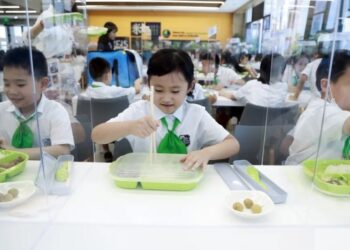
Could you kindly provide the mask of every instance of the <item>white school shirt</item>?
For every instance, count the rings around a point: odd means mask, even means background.
[[[224,140],[229,134],[224,128],[213,119],[203,106],[202,106],[185,102],[172,114],[165,114],[155,106],[155,119],[159,120],[163,117],[166,117],[169,129],[173,129],[172,128],[175,117],[181,121],[181,122],[176,129],[175,132],[182,140],[188,142],[187,149],[188,152],[201,149],[204,147],[216,144]],[[109,120],[108,122],[114,122],[127,121],[139,119],[147,115],[150,115],[150,102],[143,100],[141,100],[132,104],[125,110],[116,117]],[[150,137],[142,138],[130,135],[125,138],[129,141],[134,152],[149,152],[150,148]],[[161,124],[156,133],[157,147],[167,132],[167,129]]]
[[[194,89],[192,90],[192,94],[191,96],[187,96],[187,100],[191,101],[196,100],[200,100],[205,98],[203,87],[198,83],[195,83]]]
[[[251,80],[237,90],[232,93],[237,100],[241,100],[247,103],[251,103],[255,105],[263,106],[267,106],[271,107],[278,106],[283,103],[284,103],[288,93],[288,88],[287,84],[283,82],[279,82],[268,84],[264,84],[257,80]]]
[[[227,87],[228,86],[232,84],[234,80],[235,81],[241,79],[241,75],[240,77],[233,69],[221,66],[218,67],[217,75],[219,82],[219,84]]]
[[[286,161],[286,165],[293,165],[298,164],[307,159],[315,159],[320,135],[322,121],[324,123],[323,127],[319,159],[342,159],[342,151],[346,137],[343,133],[343,125],[347,118],[350,117],[350,112],[340,109],[339,106],[334,103],[329,103],[327,102],[324,122],[322,120],[323,112],[325,101],[319,98],[314,98],[309,104],[306,109],[301,115],[294,130],[293,134],[294,140],[289,149],[290,154]]]
[[[92,82],[92,85],[89,86],[84,93],[80,94],[83,96],[89,98],[100,99],[109,98],[113,98],[122,96],[127,95],[130,103],[133,102],[135,95],[135,88],[133,87],[126,88],[115,86],[106,85],[105,83],[101,82]],[[92,86],[96,86],[97,87],[92,87]]]
[[[306,75],[308,78],[307,82],[305,83],[305,87],[309,87],[312,93],[316,96],[320,97],[320,92],[317,88],[316,83],[316,73],[317,69],[321,62],[322,58],[319,58],[307,64],[305,68],[301,73],[302,74]]]
[[[37,107],[37,111],[39,124],[39,128],[42,146],[46,146],[67,144],[74,148],[74,141],[68,113],[62,105],[55,101],[47,99],[43,94],[39,104]],[[0,139],[4,139],[9,144],[11,145],[12,137],[19,124],[19,122],[16,115],[23,119],[25,119],[18,109],[9,101],[0,102],[0,115],[1,119],[0,126]],[[34,135],[33,147],[39,147],[40,145],[38,134],[36,119],[34,118],[27,122]]]

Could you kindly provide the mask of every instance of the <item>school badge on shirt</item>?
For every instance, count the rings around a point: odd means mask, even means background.
[[[190,144],[190,135],[180,135],[179,138],[185,145],[187,148]]]

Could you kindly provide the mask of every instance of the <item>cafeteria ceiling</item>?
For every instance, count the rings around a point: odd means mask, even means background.
[[[222,12],[231,13],[253,0],[76,0],[81,7],[85,1],[87,10],[132,10],[169,11],[182,11],[205,12]],[[18,15],[15,11],[24,12],[26,3],[24,0],[0,0],[0,15],[7,15],[5,16]],[[31,15],[40,14],[42,11],[42,0],[27,0],[28,8],[31,11]],[[15,9],[7,9],[1,8],[8,6],[20,6]]]

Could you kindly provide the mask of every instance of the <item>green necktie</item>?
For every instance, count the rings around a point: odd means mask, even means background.
[[[348,136],[345,141],[344,143],[343,150],[343,158],[345,159],[349,159],[350,153],[350,136]]]
[[[12,146],[16,147],[17,148],[30,148],[33,146],[34,136],[32,131],[27,124],[28,122],[29,121],[35,117],[35,115],[32,115],[32,116],[25,120],[22,119],[17,116],[17,118],[19,121],[20,122],[19,125],[14,133],[12,137],[12,143],[11,141]]]
[[[160,143],[157,150],[158,153],[181,154],[187,154],[187,150],[186,146],[181,140],[174,132],[176,128],[180,123],[179,119],[175,119],[172,130],[169,130],[165,117],[161,118],[161,120],[164,127],[167,128],[168,132],[167,133],[163,138]]]

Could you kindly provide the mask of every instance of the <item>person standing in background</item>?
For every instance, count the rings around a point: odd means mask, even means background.
[[[106,22],[104,25],[105,28],[107,28],[107,33],[99,37],[97,49],[100,51],[110,51],[114,50],[114,41],[116,37],[116,34],[118,30],[118,27],[112,22]]]

